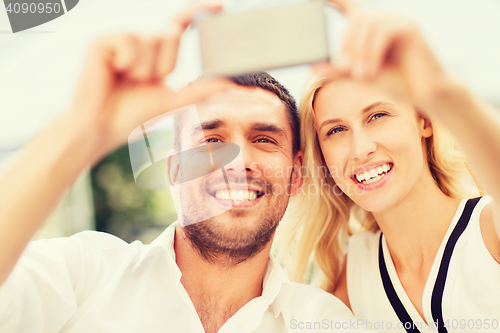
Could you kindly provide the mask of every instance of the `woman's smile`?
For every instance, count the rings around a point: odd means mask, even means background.
[[[393,167],[393,163],[386,163],[376,166],[378,167],[367,168],[366,171],[357,172],[351,176],[351,179],[359,189],[364,190],[371,190],[376,189],[384,185],[389,178],[392,173]]]

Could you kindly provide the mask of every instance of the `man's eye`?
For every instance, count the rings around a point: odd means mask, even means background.
[[[329,130],[326,135],[327,137],[331,135],[332,134],[338,133],[344,131],[344,128],[339,126],[340,127],[336,127]]]
[[[259,138],[254,142],[261,143],[274,143],[276,142],[268,138]]]
[[[207,138],[204,140],[208,143],[212,143],[221,142],[219,139],[215,138]]]

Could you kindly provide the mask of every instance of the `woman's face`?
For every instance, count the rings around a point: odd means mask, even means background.
[[[363,83],[350,80],[335,82],[322,88],[317,95],[314,105],[316,129],[322,152],[333,179],[343,192],[363,208],[371,212],[381,212],[399,203],[412,191],[419,178],[424,177],[423,172],[428,167],[425,158],[425,143],[424,138],[432,135],[432,126],[426,126],[424,120],[417,117],[411,105],[396,100]],[[424,176],[430,176],[429,172]]]

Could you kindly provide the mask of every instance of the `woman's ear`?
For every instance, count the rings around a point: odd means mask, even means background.
[[[421,109],[417,108],[415,108],[418,126],[421,133],[422,137],[427,138],[431,137],[433,134],[432,122],[431,121],[428,117]]]
[[[417,107],[414,107],[414,111],[415,111],[419,128],[420,132],[421,130],[422,137],[427,138],[431,137],[433,134],[432,122],[431,121],[423,110]]]
[[[424,116],[420,116],[420,121],[422,125],[421,124],[422,135],[424,138],[428,138],[432,136],[433,135],[433,131],[432,124],[429,118],[428,118]]]

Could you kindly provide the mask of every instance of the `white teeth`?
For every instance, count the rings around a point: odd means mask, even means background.
[[[257,193],[253,191],[248,191],[245,200],[250,201],[255,200],[257,197]]]
[[[257,197],[257,192],[252,190],[246,191],[233,190],[230,195],[228,190],[223,190],[215,192],[215,197],[218,199],[224,200],[243,201],[251,201],[256,199]]]
[[[356,175],[356,180],[357,178],[358,182],[362,183],[366,185],[371,184],[377,182],[384,177],[387,172],[391,170],[391,168],[390,164],[385,164],[381,166],[379,166],[368,171],[363,172]]]
[[[367,180],[371,178],[371,176],[369,172],[367,171],[366,170],[363,174],[365,180]]]

